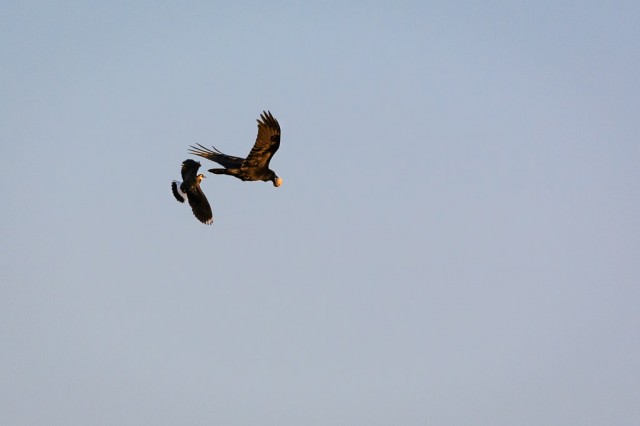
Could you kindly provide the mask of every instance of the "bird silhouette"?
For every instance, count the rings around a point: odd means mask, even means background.
[[[270,112],[263,112],[258,121],[258,132],[255,144],[246,158],[237,157],[224,154],[215,147],[211,150],[199,144],[190,147],[190,153],[218,163],[225,168],[210,169],[209,172],[216,174],[224,174],[233,176],[244,181],[271,181],[276,188],[282,184],[282,178],[278,177],[274,171],[269,168],[270,161],[279,148],[281,132],[279,123]]]
[[[208,201],[200,186],[201,181],[206,176],[197,173],[201,165],[198,161],[187,159],[182,163],[181,174],[183,182],[173,181],[171,185],[172,192],[177,201],[183,203],[187,200],[191,207],[194,215],[200,222],[208,225],[212,224],[213,220],[212,210]]]

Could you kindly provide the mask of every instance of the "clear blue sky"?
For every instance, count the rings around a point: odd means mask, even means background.
[[[0,167],[3,183],[0,217],[0,423],[4,425],[631,425],[640,424],[640,3],[633,1],[417,2],[87,2],[13,1],[0,6]],[[285,180],[281,188],[212,175],[202,184],[216,215],[214,226],[203,226],[171,196],[170,187],[191,144],[214,145],[232,155],[245,155],[254,143],[259,112],[269,109],[282,124],[282,145],[271,166]]]

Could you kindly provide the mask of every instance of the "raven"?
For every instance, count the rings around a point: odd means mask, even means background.
[[[244,181],[271,181],[275,187],[279,187],[282,183],[282,178],[278,177],[274,171],[269,168],[269,164],[271,159],[278,149],[280,145],[280,125],[269,111],[261,113],[261,120],[257,120],[258,124],[258,132],[256,141],[247,158],[243,158],[226,155],[214,147],[212,151],[197,143],[198,147],[190,146],[190,153],[216,162],[224,167],[208,170],[214,174],[224,174],[233,176]]]

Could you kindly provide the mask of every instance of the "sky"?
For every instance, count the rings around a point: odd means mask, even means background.
[[[603,425],[640,425],[640,84],[640,2],[374,1],[277,1],[3,2],[0,10],[0,172],[4,182],[0,212],[0,425]],[[215,212],[214,225],[204,226],[170,194],[190,144],[213,145],[231,155],[245,156],[254,142],[261,111],[269,109],[282,125],[281,146],[271,163],[283,186],[211,175],[201,184]],[[214,164],[201,158],[204,171]]]

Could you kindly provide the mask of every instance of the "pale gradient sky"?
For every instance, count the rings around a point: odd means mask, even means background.
[[[328,2],[91,2],[13,1],[0,5],[0,168],[4,184],[0,216],[0,425],[638,425],[640,421],[640,8],[638,1]],[[217,218],[211,228],[200,224],[169,192],[190,144],[199,143],[236,155],[247,154],[256,137],[256,117],[270,109],[282,126],[282,145],[271,166],[285,180],[281,188],[212,175],[202,184]]]

